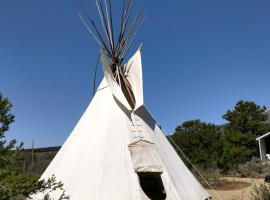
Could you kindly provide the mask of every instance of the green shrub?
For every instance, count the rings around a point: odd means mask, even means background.
[[[260,178],[264,178],[265,176],[270,174],[270,166],[266,164],[264,164],[259,160],[261,159],[256,158],[252,158],[251,161],[249,161],[243,164],[238,165],[237,170],[237,175],[241,177],[247,177]]]

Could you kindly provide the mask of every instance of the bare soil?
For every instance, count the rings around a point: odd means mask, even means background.
[[[239,190],[243,189],[252,185],[252,183],[250,182],[235,180],[222,180],[221,185],[217,186],[214,187],[215,190]]]
[[[264,183],[264,179],[241,178],[227,177],[226,178],[222,178],[222,181],[220,185],[213,188],[215,190],[207,189],[207,190],[212,196],[213,200],[252,200],[251,195],[251,193],[254,187],[259,186],[259,185]]]

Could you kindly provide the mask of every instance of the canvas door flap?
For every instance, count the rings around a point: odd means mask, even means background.
[[[156,148],[154,144],[147,141],[140,141],[129,145],[129,149],[133,163],[134,168],[136,172],[157,172],[162,173],[163,171],[163,167]]]

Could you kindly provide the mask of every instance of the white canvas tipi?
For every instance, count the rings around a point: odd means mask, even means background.
[[[41,178],[48,179],[53,175],[64,184],[64,188],[71,200],[159,200],[163,199],[170,200],[201,200],[209,198],[209,194],[204,189],[185,165],[168,141],[161,128],[144,105],[141,57],[140,48],[129,61],[125,68],[126,76],[132,88],[136,103],[134,109],[131,108],[124,94],[114,78],[109,62],[101,51],[101,56],[104,72],[104,78],[99,86],[93,99],[71,134],[44,173]],[[58,199],[62,191],[56,191],[50,194],[53,199]],[[36,194],[32,199],[39,199],[43,194]]]

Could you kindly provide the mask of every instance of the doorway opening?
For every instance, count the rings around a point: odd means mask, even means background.
[[[157,172],[139,172],[137,173],[139,178],[141,187],[145,194],[152,200],[165,200],[166,198],[166,194],[163,183],[161,177],[161,173]]]

